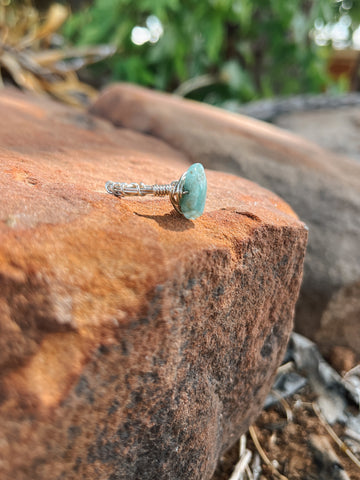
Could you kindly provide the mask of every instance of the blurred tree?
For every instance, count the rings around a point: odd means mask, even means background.
[[[339,16],[351,10],[353,6],[349,0],[288,0],[284,2],[277,0],[137,0],[95,0],[90,6],[74,14],[67,22],[64,32],[69,40],[80,45],[110,43],[117,47],[117,54],[94,68],[98,78],[135,82],[166,91],[172,91],[214,104],[220,104],[230,98],[241,102],[269,96],[323,91],[329,80],[326,73],[326,52],[318,47],[310,36],[316,20],[327,24],[336,21]],[[355,14],[359,14],[360,8],[353,8]]]

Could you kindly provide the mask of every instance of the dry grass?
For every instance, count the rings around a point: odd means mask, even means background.
[[[62,5],[54,3],[43,17],[32,5],[30,1],[26,1],[20,5],[15,5],[10,1],[0,0],[0,85],[4,84],[4,79],[8,79],[21,88],[29,91],[48,94],[68,104],[76,106],[83,106],[90,102],[97,94],[96,90],[79,80],[77,71],[85,65],[98,61],[114,53],[114,49],[107,45],[92,47],[66,47],[61,36],[57,33],[69,15],[69,10]]]

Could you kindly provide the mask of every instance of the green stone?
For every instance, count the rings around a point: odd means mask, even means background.
[[[183,215],[188,219],[194,220],[195,219],[202,215],[205,205],[207,189],[207,182],[205,172],[201,163],[195,163],[189,167],[185,175],[185,181],[183,187],[183,191],[189,193],[183,194],[179,202],[180,208]]]

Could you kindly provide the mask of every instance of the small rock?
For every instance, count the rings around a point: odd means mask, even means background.
[[[339,373],[343,374],[347,372],[353,368],[356,364],[356,356],[353,350],[345,347],[337,346],[331,347],[329,358],[330,363]]]
[[[333,296],[321,318],[320,328],[315,337],[316,342],[321,345],[324,355],[328,356],[334,359],[333,351],[339,347],[343,347],[348,351],[346,365],[353,363],[353,366],[360,361],[360,287],[360,281],[343,286]]]

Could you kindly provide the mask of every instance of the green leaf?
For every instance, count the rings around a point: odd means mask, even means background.
[[[223,41],[223,30],[224,26],[221,18],[215,15],[210,18],[208,23],[206,24],[206,28],[204,32],[204,36],[206,41],[206,52],[208,56],[210,61],[214,62],[219,59],[221,49]]]

